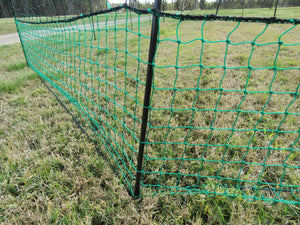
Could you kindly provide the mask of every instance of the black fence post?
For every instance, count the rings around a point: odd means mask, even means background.
[[[219,0],[216,11],[216,14],[215,15],[219,14],[218,13],[221,2],[221,0]]]
[[[163,0],[163,13],[165,13],[165,3],[166,5],[165,1],[166,0]],[[165,22],[165,17],[163,17],[163,21]]]
[[[143,110],[141,130],[139,148],[138,157],[138,161],[136,179],[134,194],[134,197],[139,197],[140,193],[140,184],[142,173],[143,157],[145,144],[147,127],[148,119],[148,114],[149,110],[151,93],[152,89],[153,73],[153,63],[157,45],[157,41],[159,21],[159,16],[153,14],[151,34],[150,45],[149,49],[148,62],[147,75],[145,88],[144,99]],[[155,0],[154,9],[160,11],[161,5],[161,0]]]
[[[130,16],[131,26],[131,30],[133,30],[132,16],[131,11],[130,9]],[[132,6],[133,7],[132,1],[129,1],[129,6]]]
[[[245,0],[243,0],[242,3],[242,18],[244,16],[244,12],[245,4]]]

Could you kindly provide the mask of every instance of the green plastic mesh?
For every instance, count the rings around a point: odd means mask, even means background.
[[[155,14],[159,16],[159,35],[155,59],[152,63],[154,67],[154,74],[142,172],[141,195],[186,193],[191,194],[220,195],[232,197],[241,197],[249,201],[260,199],[270,203],[281,202],[292,204],[300,204],[300,102],[299,94],[300,78],[300,26],[292,20],[288,23],[260,21],[238,21],[233,18],[194,19],[190,17],[164,14],[165,21],[161,20],[163,15],[151,10],[143,11],[123,5],[108,12],[100,12],[95,15],[84,15],[63,20],[52,17],[17,17],[16,22],[28,64],[35,71],[56,91],[84,129],[98,145],[100,149],[118,168],[129,191],[133,193],[137,169],[137,159],[141,126],[152,18],[148,15]]]

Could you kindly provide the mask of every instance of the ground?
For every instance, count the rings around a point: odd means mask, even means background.
[[[119,178],[115,175],[108,164],[76,126],[71,117],[59,104],[53,96],[43,85],[38,78],[37,74],[27,67],[20,44],[0,46],[0,194],[0,223],[5,224],[137,224],[286,224],[300,224],[299,207],[280,203],[272,205],[261,201],[249,202],[241,198],[230,199],[221,196],[211,197],[203,195],[171,195],[151,196],[136,200],[129,196]]]

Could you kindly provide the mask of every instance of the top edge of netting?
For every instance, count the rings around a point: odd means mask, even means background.
[[[139,15],[143,15],[150,14],[160,17],[170,18],[182,21],[223,21],[246,22],[258,23],[277,24],[300,24],[300,19],[290,19],[292,18],[282,19],[274,17],[247,17],[225,16],[219,16],[214,14],[206,15],[185,15],[177,13],[174,14],[170,13],[165,13],[158,10],[149,8],[146,10],[140,9],[124,4],[119,6],[112,8],[91,13],[83,14],[69,18],[59,19],[55,19],[53,18],[49,20],[43,21],[30,21],[19,19],[17,18],[34,17],[40,17],[39,15],[31,16],[27,16],[23,15],[21,16],[15,15],[14,17],[20,22],[32,24],[40,24],[63,23],[67,23],[76,21],[82,19],[97,15],[115,12],[119,11],[123,9],[127,9]]]

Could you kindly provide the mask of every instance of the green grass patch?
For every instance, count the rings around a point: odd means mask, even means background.
[[[0,18],[0,35],[3,35],[12,33],[16,33],[17,31],[15,23],[15,20],[12,18]]]
[[[24,62],[19,62],[11,64],[9,64],[5,66],[4,66],[7,72],[9,72],[21,70],[27,66],[27,63],[23,61]]]
[[[37,74],[28,68],[20,44],[14,44],[12,45],[0,46],[0,50],[1,54],[0,59],[0,93],[9,92],[11,93],[16,91],[23,87],[27,82],[33,80],[37,78]]]
[[[27,74],[22,75],[10,80],[0,80],[0,93],[7,92],[13,92],[24,86],[24,83],[25,85],[27,81],[33,80],[37,78],[37,74],[33,72],[25,73]]]

